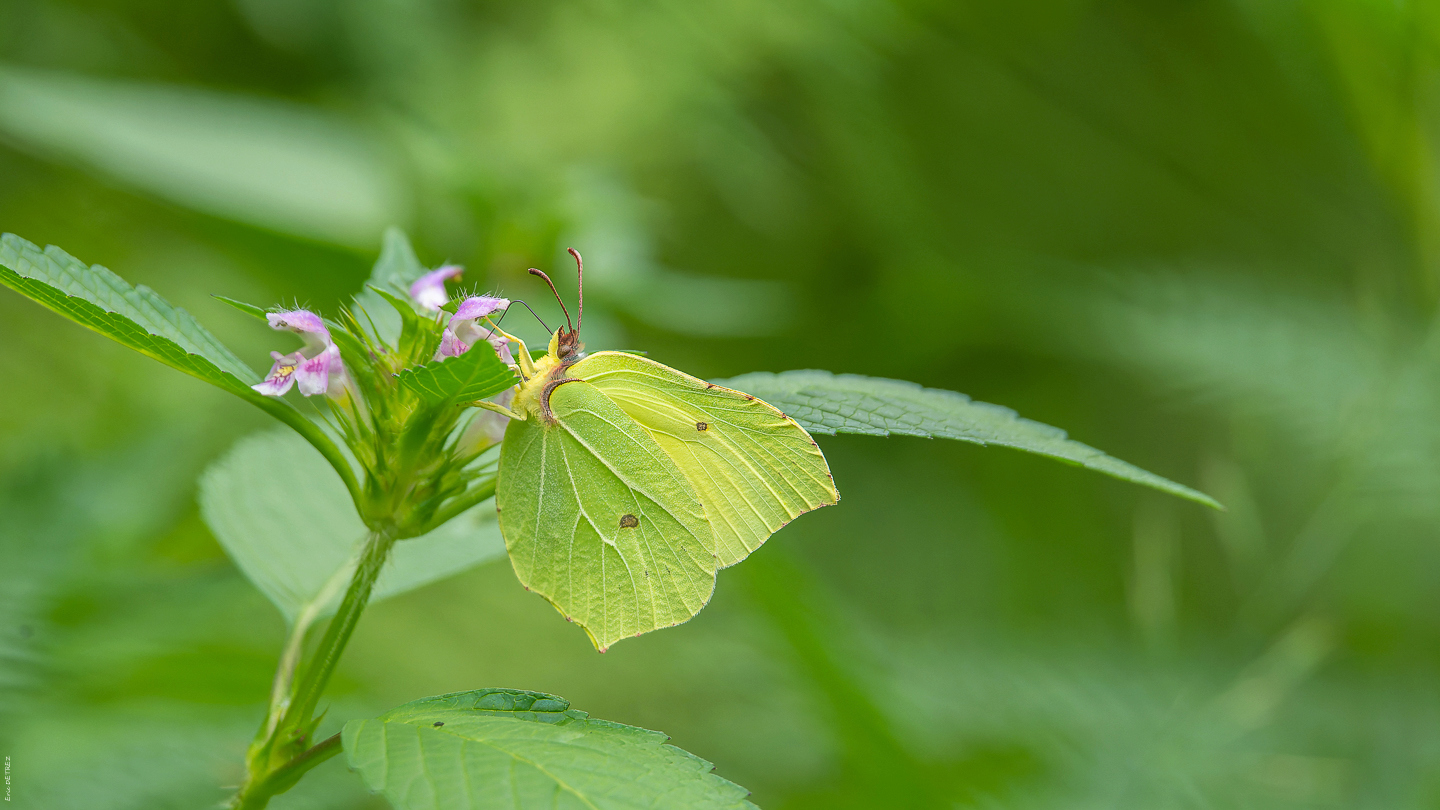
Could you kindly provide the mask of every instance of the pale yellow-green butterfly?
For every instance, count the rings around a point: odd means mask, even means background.
[[[572,327],[565,307],[567,326],[554,331],[546,355],[534,362],[520,339],[495,330],[516,344],[520,377],[501,449],[496,497],[500,525],[515,572],[524,586],[546,597],[566,618],[580,624],[601,652],[618,640],[689,620],[707,603],[714,589],[717,570],[741,561],[795,516],[839,500],[826,460],[808,432],[778,410],[753,396],[705,382],[640,356],[607,350],[586,356],[578,336],[583,320],[583,262],[572,248],[580,283],[578,320]],[[547,275],[532,268],[532,272],[556,290]]]

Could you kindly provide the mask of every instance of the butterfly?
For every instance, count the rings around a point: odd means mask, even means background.
[[[568,619],[579,624],[601,652],[620,639],[688,621],[711,599],[718,570],[741,561],[796,516],[839,500],[826,459],[810,435],[792,419],[756,397],[704,381],[638,355],[610,350],[586,355],[579,335],[583,320],[583,260],[573,248],[579,282],[579,315],[574,325],[549,276],[534,269],[560,301],[567,323],[553,332],[546,355],[535,361],[518,338],[499,333],[520,345],[516,365],[520,376],[501,446],[496,496],[500,528],[520,583],[545,597]]]

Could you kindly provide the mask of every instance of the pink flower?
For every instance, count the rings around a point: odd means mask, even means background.
[[[436,355],[436,359],[459,356],[467,351],[476,343],[482,340],[488,341],[501,361],[509,364],[514,362],[509,346],[509,341],[489,327],[478,323],[481,319],[506,309],[511,302],[507,299],[489,296],[473,296],[462,302],[444,330],[440,347]]]
[[[338,347],[334,344],[320,317],[308,310],[296,310],[266,314],[272,329],[292,331],[300,336],[306,345],[300,350],[287,355],[272,351],[273,366],[262,383],[252,386],[256,391],[269,396],[281,396],[296,384],[304,396],[310,396],[341,388],[343,384],[344,368]]]
[[[409,289],[409,296],[423,308],[434,311],[442,308],[449,300],[445,287],[445,281],[458,279],[463,271],[463,267],[456,265],[445,265],[436,270],[426,273],[412,284]]]

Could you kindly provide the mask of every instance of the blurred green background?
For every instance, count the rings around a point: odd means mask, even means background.
[[[843,437],[822,441],[844,501],[787,527],[746,563],[722,573],[713,603],[691,624],[623,643],[602,657],[498,561],[371,608],[343,662],[325,728],[429,694],[494,685],[552,691],[597,716],[665,731],[771,808],[920,807],[1091,808],[1440,807],[1440,330],[1440,10],[1407,0],[962,3],[861,0],[679,0],[500,3],[454,0],[0,0],[0,228],[106,266],[184,306],[259,369],[276,337],[208,295],[334,308],[365,279],[387,223],[406,227],[426,264],[465,263],[467,283],[556,310],[524,268],[564,270],[567,245],[588,259],[591,347],[631,348],[701,377],[811,367],[909,379],[1002,404],[1226,502],[1224,515],[1029,455],[937,441]],[[260,715],[284,631],[279,615],[227,560],[196,512],[195,476],[240,436],[269,426],[263,414],[5,292],[0,305],[0,746],[11,759],[17,808],[203,808],[223,800]],[[272,805],[280,810],[381,807],[335,759]]]

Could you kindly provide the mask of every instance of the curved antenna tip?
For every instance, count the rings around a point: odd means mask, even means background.
[[[567,248],[567,252],[574,258],[577,263],[577,278],[578,312],[576,327],[578,330],[583,324],[583,259],[577,249],[573,248]]]
[[[566,307],[555,286],[547,274],[536,268],[529,268],[528,272],[542,279],[548,285],[557,301],[560,305],[565,316],[567,325],[572,332],[575,331],[574,324],[572,324]]]

